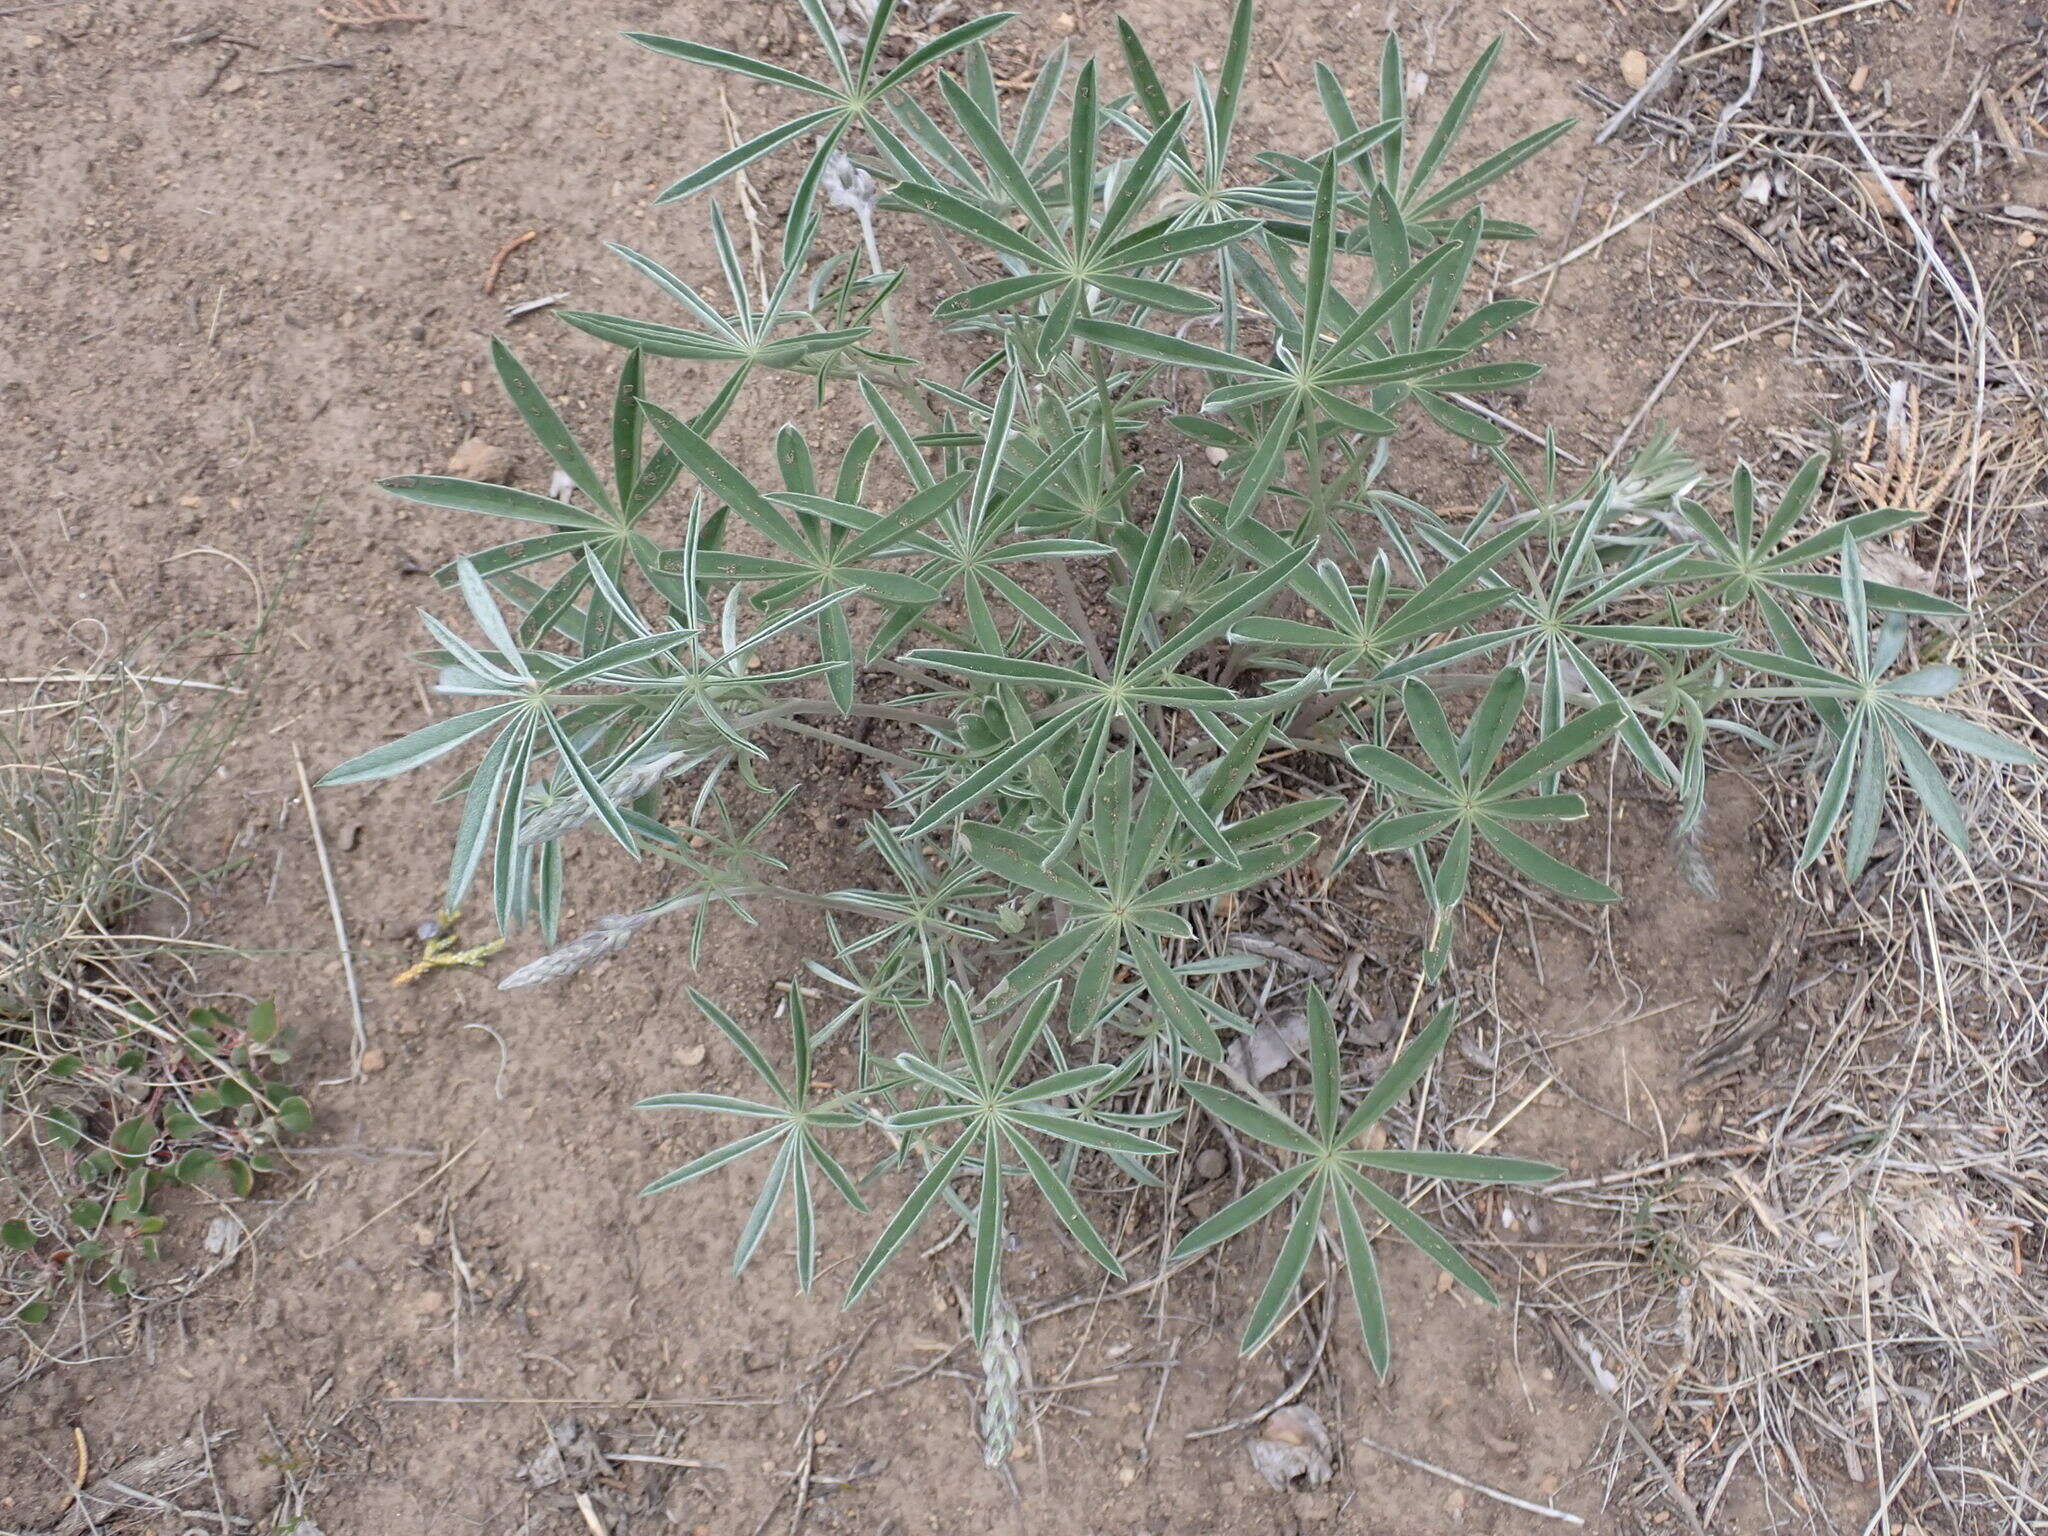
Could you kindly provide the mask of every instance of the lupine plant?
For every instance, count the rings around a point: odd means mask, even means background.
[[[1239,4],[1220,68],[1175,97],[1135,31],[1119,22],[1126,84],[1056,48],[1020,93],[998,82],[984,16],[905,51],[884,0],[850,43],[817,0],[800,0],[824,61],[809,72],[670,37],[633,36],[654,53],[793,91],[808,108],[681,179],[661,201],[700,200],[731,303],[721,305],[643,254],[620,252],[682,318],[565,317],[621,353],[603,472],[506,346],[492,352],[510,399],[558,470],[556,495],[424,475],[384,482],[395,495],[521,527],[440,573],[470,627],[429,616],[430,664],[460,711],[333,770],[330,786],[388,779],[467,748],[446,906],[485,884],[504,933],[532,924],[549,952],[507,977],[508,988],[570,977],[667,913],[694,912],[693,965],[709,923],[751,922],[777,902],[823,911],[831,949],[790,982],[781,1024],[749,1026],[707,996],[693,1001],[762,1080],[761,1097],[680,1091],[647,1103],[737,1122],[741,1135],[652,1183],[660,1191],[752,1159],[762,1182],[734,1260],[744,1268],[787,1205],[800,1286],[819,1273],[818,1200],[894,1208],[849,1281],[852,1300],[942,1211],[971,1232],[974,1334],[1007,1315],[1000,1274],[1029,1195],[1112,1277],[1131,1262],[1089,1211],[1110,1187],[1143,1192],[1188,1148],[1226,1136],[1254,1172],[1174,1250],[1178,1264],[1276,1214],[1285,1234],[1243,1340],[1256,1349],[1283,1324],[1317,1247],[1339,1257],[1376,1367],[1390,1359],[1374,1244],[1402,1238],[1482,1296],[1486,1278],[1414,1212],[1412,1179],[1538,1182],[1555,1171],[1521,1160],[1375,1144],[1457,1024],[1455,917],[1476,881],[1519,881],[1575,903],[1620,899],[1558,849],[1556,831],[1589,811],[1575,778],[1601,753],[1697,824],[1715,735],[1810,757],[1820,783],[1802,856],[1860,874],[1884,820],[1920,803],[1966,857],[1968,820],[1944,786],[1936,750],[2024,760],[2025,748],[1937,706],[1961,675],[1910,659],[1965,619],[1952,603],[1864,579],[1856,546],[1912,522],[1905,510],[1818,520],[1824,464],[1807,463],[1773,509],[1745,467],[1720,489],[1667,441],[1568,484],[1554,444],[1522,452],[1485,396],[1529,383],[1537,367],[1493,355],[1535,306],[1467,301],[1468,278],[1496,243],[1534,237],[1482,201],[1564,124],[1473,162],[1462,148],[1498,45],[1481,56],[1426,135],[1410,116],[1396,41],[1364,96],[1319,65],[1320,131],[1290,151],[1245,144],[1239,120],[1254,18]],[[1380,1071],[1346,1041],[1357,997],[1312,995],[1303,1081],[1268,1090],[1231,1063],[1229,1044],[1257,1027],[1232,974],[1261,963],[1227,946],[1232,910],[1316,862],[1316,880],[1367,860],[1416,893],[1418,982],[1443,994]],[[816,745],[872,764],[882,803],[865,831],[870,888],[798,890],[776,854]],[[674,866],[675,893],[563,942],[564,843],[580,837]],[[807,154],[782,226],[780,276],[756,293],[714,197],[727,177],[786,150]],[[787,425],[764,454],[729,426],[748,392],[780,376],[859,424],[828,440]],[[1453,518],[1392,487],[1394,452],[1474,462],[1497,480],[1477,509]],[[914,301],[944,334],[923,362],[900,352],[899,307]],[[702,398],[679,403],[660,385],[661,358],[692,363]],[[907,285],[885,248],[927,275]]]

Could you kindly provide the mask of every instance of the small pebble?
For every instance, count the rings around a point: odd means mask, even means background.
[[[479,439],[472,438],[465,441],[448,460],[448,472],[458,477],[503,485],[509,480],[513,466],[512,456],[505,450],[486,443]]]
[[[387,1066],[387,1055],[382,1049],[373,1047],[364,1052],[361,1061],[361,1069],[366,1074],[377,1073]]]
[[[1646,56],[1640,49],[1630,48],[1621,53],[1619,63],[1620,71],[1624,82],[1631,90],[1640,89],[1647,81],[1649,74],[1649,64]]]

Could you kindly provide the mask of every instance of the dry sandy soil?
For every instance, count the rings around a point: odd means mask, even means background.
[[[1189,1437],[1253,1414],[1295,1379],[1313,1341],[1298,1330],[1250,1362],[1233,1345],[1254,1254],[1137,1299],[1106,1299],[1048,1232],[1029,1233],[1011,1287],[1027,1313],[1075,1300],[1027,1337],[1044,1415],[1008,1479],[982,1468],[958,1294],[963,1247],[904,1264],[857,1310],[796,1296],[779,1254],[736,1283],[726,1262],[744,1191],[715,1181],[654,1202],[633,1191],[700,1144],[628,1109],[650,1091],[738,1085],[740,1064],[678,995],[690,979],[747,1016],[817,941],[805,921],[718,925],[694,977],[679,933],[650,932],[627,960],[559,989],[499,994],[489,971],[390,989],[442,881],[450,815],[412,782],[319,797],[367,1006],[371,1071],[314,1094],[319,1134],[243,1213],[272,1221],[242,1259],[186,1302],[152,1308],[0,1399],[0,1529],[49,1527],[72,1487],[80,1430],[97,1470],[209,1427],[226,1511],[260,1521],[285,1500],[328,1533],[763,1531],[1115,1533],[1502,1532],[1558,1528],[1360,1447],[1362,1434],[1615,1531],[1682,1528],[1659,1502],[1608,1498],[1609,1410],[1544,1327],[1440,1292],[1421,1265],[1395,1259],[1397,1371],[1379,1386],[1342,1322],[1306,1395],[1340,1436],[1338,1476],[1320,1492],[1274,1493],[1253,1472],[1243,1431]],[[349,1010],[292,758],[319,769],[420,723],[431,707],[408,660],[434,565],[476,545],[478,527],[378,495],[374,475],[438,469],[470,435],[516,448],[516,422],[489,378],[484,339],[503,331],[581,426],[603,407],[611,358],[543,313],[507,324],[504,304],[565,291],[579,308],[654,311],[600,242],[623,239],[690,273],[709,270],[700,218],[645,206],[653,190],[726,143],[715,84],[617,40],[646,27],[796,60],[794,13],[771,3],[422,0],[426,23],[332,33],[306,1],[86,0],[0,12],[1,607],[12,673],[75,664],[96,633],[246,636],[262,602],[281,601],[257,712],[194,830],[196,859],[235,867],[208,897],[201,931],[250,955],[208,982],[278,1002],[320,1079],[347,1071]],[[1631,897],[1606,940],[1540,916],[1499,953],[1499,995],[1516,1028],[1549,1040],[1554,1086],[1511,1125],[1502,1149],[1599,1169],[1710,1136],[1715,1110],[1682,1094],[1679,1073],[1715,1005],[1770,949],[1787,876],[1757,852],[1750,791],[1721,784],[1706,843],[1723,899],[1693,895],[1665,856],[1666,808],[1621,802],[1613,848]],[[1520,6],[1273,0],[1245,139],[1286,146],[1307,120],[1316,57],[1363,87],[1390,20],[1432,78],[1425,115],[1486,37],[1505,28],[1510,50],[1476,133],[1487,146],[1587,106],[1582,83],[1619,96],[1624,49],[1661,56],[1683,23],[1646,0],[1531,0]],[[1560,272],[1523,350],[1554,367],[1512,410],[1597,458],[1707,316],[1694,285],[1738,255],[1707,226],[1736,196],[1720,178]],[[1915,20],[1886,5],[1825,29],[1831,67],[1945,119],[1996,48],[2025,41],[2012,0],[1934,1]],[[1768,335],[1716,350],[1730,322],[1674,378],[1657,408],[1716,471],[1743,451],[1784,472],[1771,432],[1839,410]],[[1543,238],[1504,257],[1503,283],[1671,187],[1684,171],[1629,134],[1597,149],[1585,130],[1502,201]],[[856,877],[864,784],[844,766],[794,751],[772,764],[820,835],[790,853],[805,880]],[[514,1476],[572,1414],[604,1447],[706,1464],[620,1463],[611,1477],[537,1490]],[[1214,59],[1222,8],[1138,0],[1132,14],[1166,56]],[[1392,899],[1335,912],[1315,943],[1402,954],[1411,916]],[[1111,11],[1029,4],[1004,46],[1033,52],[1062,30],[1113,49]],[[588,856],[584,916],[653,897],[658,873],[599,868]],[[1468,469],[1429,440],[1411,480],[1456,498]],[[755,453],[793,401],[759,400],[726,439]],[[743,130],[765,125],[771,103],[736,85],[729,104]],[[1827,1468],[1849,1525],[1874,1495]],[[494,253],[528,229],[493,297],[482,289]],[[1717,1529],[1752,1530],[1740,1490],[1722,1501]],[[772,234],[787,167],[758,176]],[[677,365],[659,389],[688,402],[703,380]],[[167,1277],[201,1263],[186,1220]],[[545,487],[545,464],[529,451],[514,482]]]

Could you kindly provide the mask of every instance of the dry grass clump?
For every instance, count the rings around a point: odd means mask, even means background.
[[[0,705],[0,985],[0,1018],[8,1025],[4,1048],[11,1077],[75,1049],[80,1031],[97,1033],[137,1006],[155,1008],[162,1002],[161,961],[182,967],[181,933],[135,933],[131,924],[144,908],[156,903],[180,927],[186,904],[183,878],[164,848],[181,796],[160,770],[171,720],[164,692],[124,665],[17,682],[14,699]]]
[[[1951,1529],[2011,1530],[2042,1495],[2038,1413],[2026,1399],[2048,1340],[2048,1293],[2025,1263],[2048,1190],[2039,1171],[2048,1147],[2038,1113],[1977,1110],[1958,1089],[2034,1089],[2002,1069],[1969,1080],[1927,1055],[1886,1116],[1826,1093],[1754,1118],[1754,1151],[1680,1174],[1614,1186],[1593,1202],[1609,1213],[1622,1254],[1586,1264],[1571,1280],[1607,1283],[1578,1303],[1632,1418],[1656,1440],[1709,1530],[1732,1513],[1722,1502],[1739,1478],[1775,1518],[1830,1529],[1861,1529],[1881,1503],[1897,1529],[1913,1519]]]
[[[227,1074],[224,1053],[237,1048],[251,1063],[277,1054],[261,1041],[253,1051],[236,1035],[197,1035],[189,1028],[195,957],[210,947],[193,934],[188,890],[196,875],[175,852],[183,816],[231,740],[247,696],[240,686],[158,674],[125,658],[102,655],[76,669],[0,679],[0,1333],[18,1330],[33,1357],[61,1309],[81,1299],[79,1280],[118,1293],[132,1289],[136,1260],[150,1255],[161,1219],[148,1212],[142,1176],[156,1184],[161,1164],[205,1138],[173,1118],[209,1082]],[[216,1165],[182,1164],[188,1183]]]

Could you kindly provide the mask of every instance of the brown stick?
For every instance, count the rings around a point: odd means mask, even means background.
[[[492,260],[482,285],[482,292],[487,297],[492,296],[506,261],[517,250],[538,238],[540,231],[528,230],[512,239],[499,249]]]

